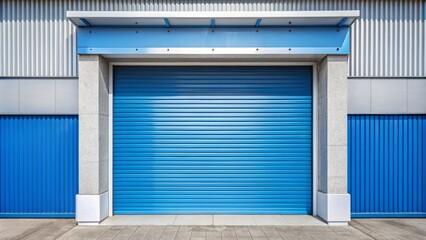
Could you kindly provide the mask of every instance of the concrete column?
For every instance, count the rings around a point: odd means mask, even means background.
[[[109,90],[109,68],[108,63],[102,56],[96,55],[80,55],[79,58],[79,193],[76,198],[76,219],[79,223],[98,223],[108,216],[108,209],[109,167],[109,120],[108,122],[109,114],[108,98]]]
[[[350,219],[350,196],[347,192],[347,80],[348,70],[347,56],[326,56],[320,63],[318,69],[318,125],[319,129],[318,164],[318,193],[317,210],[318,216],[331,224],[346,224]]]

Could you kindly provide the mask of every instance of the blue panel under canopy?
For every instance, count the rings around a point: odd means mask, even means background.
[[[350,32],[348,27],[305,27],[281,28],[277,27],[269,28],[220,28],[216,29],[204,28],[148,28],[87,27],[78,29],[78,54],[129,54],[133,55],[162,54],[250,54],[258,55],[265,54],[273,55],[278,54],[316,54],[320,55],[329,54],[349,54]]]

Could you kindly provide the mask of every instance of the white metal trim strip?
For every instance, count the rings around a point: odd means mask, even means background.
[[[156,12],[150,11],[67,11],[67,18],[73,22],[76,26],[83,27],[87,27],[87,23],[96,19],[101,20],[110,19],[128,20],[133,26],[136,20],[160,20],[167,19],[171,21],[181,19],[187,19],[186,23],[190,22],[196,25],[200,20],[221,19],[247,20],[258,19],[280,19],[284,20],[289,19],[310,19],[313,24],[314,23],[311,19],[322,19],[327,18],[346,19],[344,25],[348,26],[360,16],[360,11],[356,10],[347,10],[343,11],[253,11],[249,12],[233,11],[211,11],[207,12],[193,11],[154,11]]]

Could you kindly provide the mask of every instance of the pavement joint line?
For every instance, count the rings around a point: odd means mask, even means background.
[[[108,230],[103,232],[98,238],[98,239],[102,239],[102,236],[108,232],[109,230],[113,229],[113,227],[112,225],[109,229],[108,227]],[[118,234],[121,230],[120,228],[120,231],[116,232],[118,233],[111,239],[114,239]]]
[[[366,228],[360,224],[353,221],[352,221],[348,223],[350,224],[349,225],[353,227],[361,232],[365,234],[373,239],[377,240],[379,238],[377,238],[373,236],[369,233],[366,231],[365,230]],[[369,232],[371,232],[370,230]]]
[[[23,239],[40,230],[43,228],[48,226],[54,223],[54,221],[46,223],[45,223],[38,226],[37,230],[34,231],[33,229],[29,229],[23,233],[25,235],[18,236],[17,239]]]

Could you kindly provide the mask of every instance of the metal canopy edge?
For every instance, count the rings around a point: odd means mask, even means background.
[[[66,16],[78,26],[77,45],[79,54],[136,55],[142,56],[147,55],[271,55],[304,55],[349,54],[349,26],[359,17],[359,11],[290,11],[268,12],[151,12],[119,11],[68,11]]]
[[[112,27],[130,26],[143,27],[162,27],[166,28],[179,27],[260,27],[311,26],[334,27],[349,27],[360,15],[359,10],[351,10],[347,11],[244,11],[203,11],[132,11],[67,11],[67,17],[72,23],[78,27],[101,27],[105,26]]]

